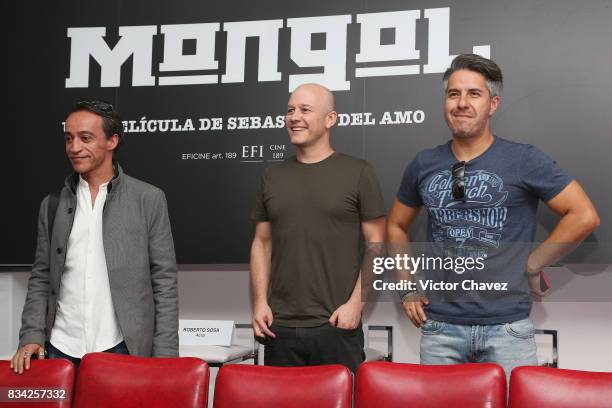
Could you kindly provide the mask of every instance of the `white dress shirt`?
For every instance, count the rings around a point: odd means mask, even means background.
[[[88,183],[81,176],[77,189],[77,204],[72,229],[68,240],[65,267],[61,280],[56,317],[51,333],[50,341],[53,346],[69,356],[80,358],[87,353],[107,350],[119,344],[123,339],[117,320],[112,301],[103,242],[103,210],[107,195],[107,183],[100,185],[97,196],[93,205]]]

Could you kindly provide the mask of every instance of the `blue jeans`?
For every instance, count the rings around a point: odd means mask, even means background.
[[[421,340],[420,355],[421,364],[436,365],[475,362],[490,362],[500,364],[505,372],[508,381],[513,368],[528,365],[537,365],[536,347],[534,335],[534,328],[531,319],[527,318],[522,320],[503,324],[491,325],[459,325],[428,319],[421,328],[422,334]]]
[[[53,359],[66,359],[72,362],[75,367],[75,370],[78,370],[81,359],[70,356],[64,353],[55,347],[48,341],[45,348],[46,358]],[[113,347],[109,349],[104,351],[105,352],[112,353],[130,355],[126,345],[124,341]]]

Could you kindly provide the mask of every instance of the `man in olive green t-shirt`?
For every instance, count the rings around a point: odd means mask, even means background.
[[[264,172],[252,215],[256,229],[251,251],[251,279],[254,300],[253,325],[255,334],[265,346],[264,364],[282,366],[342,364],[355,371],[364,358],[361,319],[362,308],[359,251],[361,230],[367,242],[384,242],[384,204],[378,181],[372,168],[366,161],[335,152],[330,145],[330,130],[337,121],[334,96],[327,88],[314,84],[306,84],[297,88],[289,98],[286,123],[290,140],[297,148],[297,154],[282,163],[268,167]]]

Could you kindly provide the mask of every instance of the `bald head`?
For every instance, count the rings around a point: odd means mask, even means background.
[[[291,94],[289,98],[285,120],[291,142],[300,148],[314,148],[323,152],[329,152],[330,148],[329,143],[329,139],[330,129],[336,124],[337,114],[335,111],[335,98],[329,89],[317,84],[303,84],[296,88]]]
[[[335,111],[336,107],[335,97],[329,89],[321,85],[313,83],[306,83],[308,84],[303,84],[297,87],[290,96],[290,102],[293,96],[307,97],[317,106],[322,109],[327,113]]]

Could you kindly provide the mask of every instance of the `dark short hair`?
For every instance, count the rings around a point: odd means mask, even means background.
[[[69,114],[80,111],[89,111],[101,117],[103,121],[103,130],[107,139],[110,139],[114,134],[118,135],[120,142],[123,136],[123,123],[118,113],[111,104],[100,101],[80,101],[75,104],[70,111]]]
[[[475,54],[460,54],[454,58],[450,66],[445,72],[443,78],[445,90],[447,88],[448,80],[453,72],[464,69],[479,73],[485,77],[488,89],[491,97],[500,96],[503,88],[503,76],[500,68],[494,61]]]

